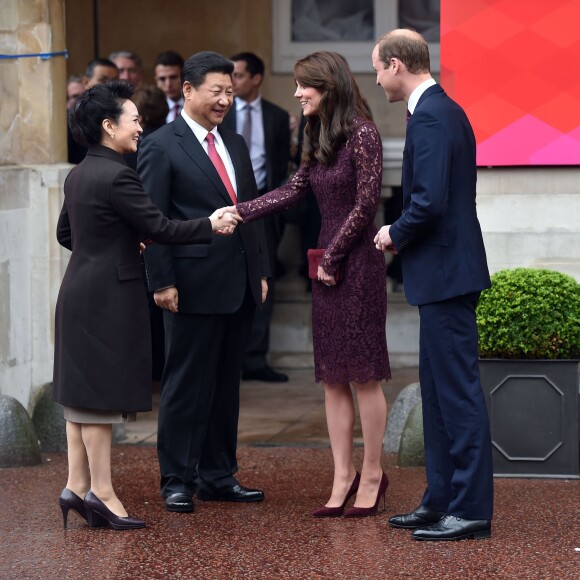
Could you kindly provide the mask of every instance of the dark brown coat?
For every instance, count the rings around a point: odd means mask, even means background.
[[[184,221],[166,219],[144,190],[137,174],[125,164],[121,155],[104,146],[98,146],[90,149],[85,159],[71,171],[64,185],[65,201],[58,221],[57,238],[60,244],[73,252],[61,286],[56,307],[55,336],[54,399],[65,406],[114,411],[147,411],[151,409],[151,352],[149,318],[145,287],[140,263],[139,242],[146,237],[165,244],[196,243],[210,244],[212,235],[211,222],[206,218]]]

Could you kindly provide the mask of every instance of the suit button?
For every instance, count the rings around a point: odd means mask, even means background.
[[[242,254],[245,254],[246,253],[244,249],[242,247],[240,250]]]

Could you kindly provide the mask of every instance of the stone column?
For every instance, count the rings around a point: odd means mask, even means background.
[[[42,385],[52,380],[53,322],[54,303],[63,268],[63,259],[55,238],[55,228],[62,201],[62,185],[70,167],[66,162],[66,62],[63,56],[45,59],[37,57],[0,60],[0,238],[0,393],[16,397],[31,413],[35,394]],[[3,0],[0,15],[0,53],[10,55],[59,52],[65,50],[64,21],[64,0]]]
[[[0,81],[2,106],[0,114],[0,158],[3,164],[46,164],[66,161],[66,60],[63,56],[44,59],[36,57],[0,60]],[[64,21],[64,0],[3,0],[0,15],[0,53],[14,55],[57,52],[65,50]]]

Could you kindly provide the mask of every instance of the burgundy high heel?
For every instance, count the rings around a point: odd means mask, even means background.
[[[102,518],[116,530],[138,529],[147,526],[143,520],[129,516],[125,517],[120,517],[115,514],[90,490],[85,497],[84,501],[84,505],[86,512],[88,522],[91,527],[96,518]]]
[[[353,517],[362,517],[376,515],[378,511],[378,505],[382,496],[383,500],[383,511],[385,511],[386,502],[385,497],[386,491],[389,484],[388,477],[383,471],[375,504],[368,508],[353,507],[347,510],[344,514],[344,518]]]
[[[360,481],[360,474],[357,470],[355,477],[345,498],[341,506],[335,507],[329,507],[323,506],[314,511],[312,514],[315,517],[338,517],[342,515],[344,511],[346,505],[350,499],[358,490],[359,485]]]
[[[66,487],[62,490],[59,501],[63,516],[64,529],[67,529],[67,520],[69,511],[71,508],[79,514],[82,518],[88,522],[87,515],[84,504],[83,499]],[[97,514],[93,521],[91,527],[100,527],[106,525],[106,522]]]

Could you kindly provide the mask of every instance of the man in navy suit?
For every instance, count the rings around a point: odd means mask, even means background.
[[[255,502],[264,499],[263,491],[244,487],[235,479],[240,377],[243,351],[255,309],[266,299],[269,268],[262,225],[244,224],[226,241],[216,239],[207,245],[163,246],[152,244],[144,253],[149,288],[164,314],[166,362],[162,378],[158,435],[158,453],[161,475],[161,490],[167,512],[190,512],[194,510],[192,496],[205,501]],[[234,64],[215,52],[200,52],[189,58],[182,69],[184,106],[176,120],[163,126],[143,141],[138,158],[138,169],[146,190],[164,214],[175,219],[190,219],[204,214],[208,208],[255,198],[258,193],[247,146],[243,138],[234,132],[220,126],[233,101],[232,75]]]
[[[407,101],[408,121],[402,168],[403,214],[393,224],[382,227],[375,239],[377,250],[400,252],[405,290],[409,303],[420,308],[420,377],[424,423],[427,487],[419,507],[411,513],[394,516],[389,521],[393,527],[414,529],[412,537],[417,540],[452,540],[490,537],[493,506],[493,481],[491,444],[487,412],[480,383],[478,363],[478,337],[475,312],[480,292],[491,285],[481,231],[476,212],[476,144],[472,128],[464,112],[431,77],[427,42],[418,33],[403,28],[386,34],[376,44],[371,58],[378,82],[390,102]]]

